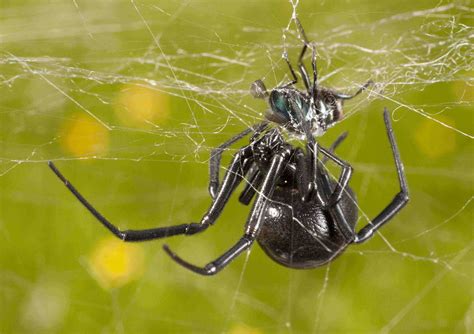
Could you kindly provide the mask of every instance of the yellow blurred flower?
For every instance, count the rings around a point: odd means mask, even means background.
[[[126,243],[115,238],[108,237],[99,242],[88,259],[89,267],[93,276],[104,289],[120,287],[132,281],[137,279],[142,275],[144,267],[144,253],[140,245]]]
[[[231,334],[261,334],[264,333],[259,330],[248,326],[243,324],[237,324],[233,326],[228,333]]]
[[[415,140],[418,147],[425,155],[432,159],[437,158],[455,151],[456,147],[456,136],[454,131],[440,124],[429,119],[424,119],[415,132]],[[437,119],[441,122],[451,126],[455,125],[453,120],[445,116],[438,116]]]
[[[107,152],[109,143],[109,131],[101,124],[91,117],[83,113],[75,115],[64,124],[62,131],[61,142],[63,149],[77,157],[81,157],[95,155],[100,155]]]
[[[167,94],[155,89],[135,84],[130,84],[125,86],[120,92],[116,102],[115,111],[117,116],[124,125],[142,128],[146,128],[156,124],[164,122],[168,118],[170,109],[169,104],[169,97]]]

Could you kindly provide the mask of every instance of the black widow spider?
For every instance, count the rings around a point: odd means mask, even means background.
[[[384,120],[398,176],[400,190],[386,207],[371,221],[359,231],[354,231],[358,213],[355,195],[348,185],[352,172],[350,165],[332,153],[347,134],[342,134],[329,149],[319,146],[315,139],[343,117],[342,106],[344,101],[355,97],[372,83],[368,82],[352,95],[342,94],[317,85],[317,72],[315,46],[309,44],[300,22],[295,20],[304,44],[297,63],[306,91],[300,91],[294,87],[298,79],[285,53],[284,57],[294,79],[287,84],[277,87],[268,93],[262,81],[258,80],[251,85],[251,94],[257,98],[268,98],[270,108],[266,114],[267,121],[252,126],[214,149],[211,154],[209,191],[212,203],[200,222],[141,230],[120,230],[95,209],[60,172],[53,163],[49,162],[50,168],[87,210],[111,232],[124,241],[144,241],[178,235],[191,235],[205,230],[215,222],[238,185],[245,179],[246,185],[239,198],[240,202],[247,206],[256,197],[248,218],[243,236],[223,255],[203,267],[193,265],[180,258],[164,244],[164,249],[177,263],[198,274],[207,275],[216,274],[257,240],[268,256],[280,264],[292,268],[313,268],[331,261],[351,243],[360,243],[368,239],[384,224],[396,215],[408,201],[408,189],[403,166],[396,143],[388,112],[384,109]],[[249,144],[235,153],[222,182],[218,181],[221,157],[226,148],[252,132]],[[290,144],[282,136],[282,129],[307,141],[305,150]],[[337,182],[330,177],[324,165],[328,158],[343,169]],[[303,63],[303,58],[309,46],[312,50],[312,82]],[[271,128],[269,121],[277,125]],[[318,161],[319,152],[323,157]]]

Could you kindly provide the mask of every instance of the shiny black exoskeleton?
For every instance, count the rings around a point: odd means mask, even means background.
[[[265,207],[263,215],[263,224],[257,238],[258,243],[270,258],[283,265],[292,268],[305,269],[317,267],[331,261],[337,256],[350,244],[351,240],[345,237],[330,212],[319,204],[316,199],[306,202],[302,202],[297,187],[276,187],[271,199]],[[348,186],[338,204],[351,228],[354,229],[358,216],[358,212],[354,194]]]
[[[268,256],[282,265],[293,268],[312,268],[323,265],[338,256],[349,244],[363,242],[369,238],[404,207],[408,200],[408,189],[403,167],[396,143],[388,112],[384,110],[384,120],[399,180],[400,190],[383,210],[363,228],[356,232],[355,227],[358,215],[355,195],[348,185],[353,168],[334,154],[335,149],[347,134],[341,135],[329,149],[319,145],[315,138],[321,135],[343,117],[342,102],[355,97],[370,85],[370,80],[353,95],[343,94],[318,86],[315,47],[310,45],[297,18],[296,23],[304,43],[298,62],[298,69],[307,91],[301,91],[294,87],[298,79],[288,59],[285,55],[293,80],[285,85],[277,87],[268,93],[262,80],[258,80],[251,85],[251,92],[254,97],[268,100],[269,108],[266,115],[267,121],[250,127],[213,150],[210,159],[210,171],[209,192],[213,202],[199,222],[141,230],[120,230],[94,208],[61,173],[50,160],[49,165],[55,174],[90,213],[118,238],[129,242],[144,241],[178,235],[190,235],[201,232],[214,224],[239,184],[245,181],[246,185],[239,198],[241,203],[248,205],[253,201],[242,237],[220,257],[202,267],[193,265],[179,257],[165,245],[164,249],[177,263],[199,274],[206,275],[216,274],[257,240]],[[221,182],[219,178],[221,156],[227,148],[252,132],[249,144],[237,150]],[[308,47],[313,49],[311,80],[303,63],[303,58]],[[337,181],[330,176],[325,164],[329,159],[342,169]],[[306,146],[304,150],[285,141],[283,132],[305,141]]]

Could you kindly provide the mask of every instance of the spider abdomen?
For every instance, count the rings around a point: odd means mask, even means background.
[[[318,205],[315,200],[307,202],[303,202],[297,189],[288,189],[288,187],[276,187],[271,199],[266,205],[263,218],[262,227],[257,238],[258,242],[268,256],[278,263],[290,268],[303,269],[308,269],[320,266],[332,260],[343,251],[350,242],[344,236],[328,212]],[[354,196],[350,189],[346,188],[349,194],[344,194],[339,204],[345,214],[347,221],[354,227],[357,220],[357,207],[350,197]]]

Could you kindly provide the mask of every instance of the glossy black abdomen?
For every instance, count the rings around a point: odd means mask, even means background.
[[[276,187],[271,200],[267,204],[264,210],[263,225],[256,239],[265,252],[275,261],[285,266],[300,269],[307,269],[320,266],[332,260],[344,250],[348,244],[337,225],[328,212],[316,204],[316,201],[302,202],[298,190],[287,187]],[[354,227],[358,216],[356,203],[354,203],[355,197],[351,189],[346,187],[348,194],[345,193],[339,203],[349,223]]]

